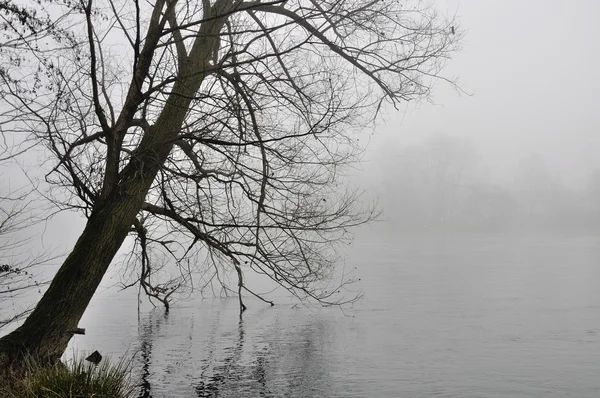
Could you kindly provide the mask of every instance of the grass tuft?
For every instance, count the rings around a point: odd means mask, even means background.
[[[136,386],[131,381],[131,367],[132,361],[121,360],[113,366],[109,358],[105,358],[97,365],[85,361],[83,357],[77,356],[65,365],[61,362],[52,366],[41,365],[30,357],[26,361],[26,376],[5,389],[0,388],[0,396],[10,398],[86,398],[90,397],[97,398],[127,398],[132,397]]]

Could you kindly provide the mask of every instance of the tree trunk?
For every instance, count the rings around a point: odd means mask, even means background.
[[[11,363],[22,359],[24,353],[28,353],[48,362],[55,362],[61,357],[70,339],[77,330],[78,323],[114,257],[129,233],[136,216],[142,208],[146,196],[160,168],[167,158],[172,148],[173,136],[177,135],[185,115],[185,108],[181,109],[176,101],[171,104],[167,104],[157,122],[143,138],[128,164],[121,172],[119,182],[110,196],[94,210],[75,246],[53,279],[51,284],[33,311],[22,325],[14,331],[0,339],[0,371]]]
[[[129,195],[120,192],[90,217],[84,230],[74,248],[61,267],[41,300],[22,326],[0,340],[0,369],[2,365],[2,352],[6,353],[4,361],[13,361],[26,352],[52,362],[58,360],[66,348],[69,341],[78,327],[78,323],[115,255],[129,233],[130,227],[143,202],[143,195]]]
[[[142,208],[146,196],[160,168],[167,158],[172,148],[173,135],[177,135],[186,113],[174,103],[166,105],[157,123],[143,138],[127,166],[122,170],[119,183],[108,198],[93,212],[75,246],[54,277],[50,286],[33,311],[19,328],[0,339],[0,371],[12,362],[22,360],[23,354],[28,353],[48,362],[55,362],[61,357],[71,338],[78,328],[78,323],[114,257],[129,233],[136,216]]]
[[[183,68],[156,122],[144,135],[139,145],[133,153],[129,162],[119,174],[119,181],[109,195],[91,215],[80,238],[52,281],[50,286],[34,310],[19,328],[0,339],[0,373],[13,363],[18,363],[27,352],[51,363],[59,360],[77,328],[80,320],[111,262],[127,236],[136,216],[141,210],[146,196],[158,172],[166,160],[181,129],[191,102],[205,78],[204,71],[212,68],[209,60],[219,47],[219,34],[227,17],[214,19],[200,26],[198,36]],[[217,4],[225,16],[227,7],[232,7],[236,2],[223,0]]]

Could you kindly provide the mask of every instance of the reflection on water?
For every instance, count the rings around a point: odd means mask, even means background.
[[[214,397],[218,396],[219,390],[227,389],[226,383],[239,383],[244,368],[239,363],[242,356],[244,343],[244,332],[243,317],[240,315],[237,340],[226,355],[221,364],[217,366],[210,372],[209,363],[215,358],[203,358],[204,365],[198,381],[194,381],[192,385],[198,397]],[[257,380],[259,389],[262,396],[264,393],[264,378],[262,377]],[[262,356],[256,359],[260,360],[259,364],[262,363]]]
[[[278,311],[261,309],[258,302],[254,303],[255,311],[248,310],[243,317],[238,314],[236,301],[226,302],[216,300],[202,303],[204,307],[211,307],[210,316],[201,316],[204,325],[197,327],[195,317],[190,317],[191,308],[186,308],[166,314],[161,310],[153,310],[140,320],[139,333],[140,337],[138,359],[141,371],[139,397],[185,396],[210,397],[278,397],[323,396],[332,381],[329,373],[335,371],[336,367],[326,368],[324,363],[332,359],[325,354],[335,346],[328,323],[337,318],[341,319],[345,316],[338,309],[331,312],[332,318],[324,319],[322,312],[303,308],[297,309],[286,306]]]
[[[154,322],[150,319],[145,323],[138,318],[138,323],[140,326],[140,332],[139,330],[140,340],[139,359],[142,365],[141,367],[140,384],[141,389],[139,397],[142,398],[147,398],[151,397],[150,369],[150,365],[152,358],[152,345],[153,347],[152,337],[157,326]],[[168,314],[164,313],[165,318]]]
[[[593,237],[412,237],[395,242],[360,247],[350,258],[349,266],[358,266],[365,298],[352,309],[310,308],[281,303],[272,308],[256,300],[240,318],[237,300],[204,300],[176,305],[167,316],[161,309],[146,311],[136,318],[136,300],[129,301],[122,295],[100,294],[81,323],[91,332],[73,343],[80,349],[95,349],[116,355],[135,350],[139,379],[139,397],[469,397],[600,397],[599,359],[600,345],[600,239]]]

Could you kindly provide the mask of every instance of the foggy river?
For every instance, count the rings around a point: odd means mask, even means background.
[[[349,309],[305,307],[283,298],[272,308],[258,301],[249,301],[249,309],[240,319],[237,299],[207,299],[178,303],[166,317],[161,308],[136,314],[136,302],[126,293],[100,292],[80,324],[88,330],[87,336],[75,338],[72,346],[85,351],[96,349],[115,356],[135,353],[135,369],[140,397],[532,397],[600,397],[600,266],[600,238],[591,235],[463,236],[448,235],[383,238],[375,243],[356,241],[348,255],[347,267],[356,268],[364,298]]]

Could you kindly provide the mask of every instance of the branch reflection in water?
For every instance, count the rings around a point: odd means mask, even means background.
[[[175,308],[167,316],[159,309],[149,312],[146,318],[141,318],[139,327],[140,345],[139,366],[141,377],[139,398],[193,396],[204,398],[215,397],[244,397],[317,396],[332,388],[333,384],[329,369],[323,364],[324,357],[331,359],[331,354],[326,352],[332,347],[334,331],[330,328],[336,324],[305,308],[297,310],[288,307],[255,309],[239,317],[234,305],[222,302],[201,303],[211,310],[195,311],[191,308]]]

